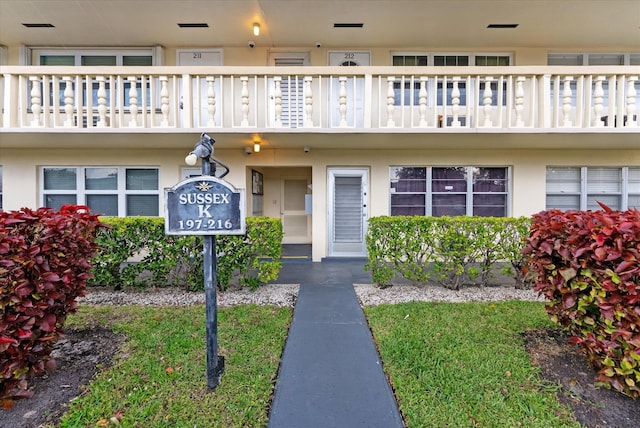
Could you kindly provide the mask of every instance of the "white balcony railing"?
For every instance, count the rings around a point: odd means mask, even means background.
[[[263,129],[312,128],[346,128],[395,130],[444,128],[459,131],[466,129],[481,129],[498,132],[505,129],[551,129],[600,128],[638,131],[639,67],[373,67],[71,67],[3,66],[0,85],[2,108],[0,127],[4,129],[67,128],[71,131],[98,128],[104,130],[124,128],[133,132],[166,128],[254,128]]]

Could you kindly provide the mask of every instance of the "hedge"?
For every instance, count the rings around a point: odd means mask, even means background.
[[[35,210],[24,208],[19,211],[0,212],[0,400],[2,407],[11,408],[13,399],[33,396],[33,391],[27,388],[31,377],[43,375],[46,369],[55,369],[55,361],[50,355],[57,338],[63,334],[63,328],[67,315],[74,313],[77,307],[77,298],[85,295],[87,279],[90,275],[90,263],[96,249],[95,240],[97,231],[101,226],[97,216],[90,214],[87,207],[68,205],[62,207],[59,212],[46,208]]]
[[[483,286],[488,284],[491,273],[500,264],[506,264],[510,273],[514,276],[516,287],[523,288],[528,285],[523,271],[523,258],[521,252],[531,223],[529,218],[452,217],[397,216],[381,216],[370,219],[366,240],[369,259],[366,266],[372,273],[372,279],[381,286],[387,286],[395,278],[403,278],[415,284],[423,284],[433,280],[449,288],[458,289],[463,285],[476,280]]]
[[[604,211],[569,211],[549,210],[533,216],[534,222],[524,252],[528,257],[527,262],[535,276],[535,289],[548,298],[546,309],[553,321],[568,328],[573,336],[570,340],[582,346],[588,358],[598,371],[597,383],[616,390],[635,398],[640,397],[640,210],[613,211],[604,206]]]
[[[201,236],[178,236],[165,234],[163,218],[153,217],[102,217],[101,221],[111,227],[98,233],[97,242],[100,248],[94,261],[93,278],[89,285],[109,285],[119,289],[126,287],[171,286],[181,286],[191,290],[202,290],[204,286],[202,253],[203,245]],[[246,217],[247,231],[245,235],[220,235],[216,237],[217,271],[218,286],[222,291],[232,284],[254,288],[261,284],[277,279],[281,265],[279,260],[281,255],[282,225],[280,220],[266,217]]]

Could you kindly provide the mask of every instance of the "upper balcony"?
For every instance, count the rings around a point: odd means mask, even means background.
[[[640,66],[560,67],[535,66],[489,67],[141,67],[77,67],[3,66],[0,88],[2,111],[0,126],[3,132],[104,132],[159,133],[204,130],[234,133],[268,132],[387,133],[479,133],[576,133],[639,133],[638,116]]]

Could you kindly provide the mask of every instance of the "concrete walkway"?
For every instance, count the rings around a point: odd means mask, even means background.
[[[393,394],[383,371],[380,360],[367,324],[353,288],[354,283],[371,283],[370,276],[363,270],[364,260],[336,260],[319,263],[303,262],[285,262],[278,282],[300,283],[301,286],[283,356],[269,420],[269,428],[355,428],[359,427],[376,428],[400,428],[404,426]]]

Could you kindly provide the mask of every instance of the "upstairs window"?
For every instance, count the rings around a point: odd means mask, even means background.
[[[481,66],[509,66],[511,62],[511,55],[485,54],[435,54],[429,55],[407,54],[397,54],[392,56],[392,65],[397,66],[468,66],[472,65]],[[406,78],[397,80],[394,84],[394,106],[402,106],[419,105],[419,97],[420,83],[417,78]],[[437,105],[451,104],[451,95],[454,84],[451,80],[446,80],[446,90],[444,90],[444,79],[439,79],[436,87],[437,93]],[[458,86],[460,93],[460,106],[467,106],[466,81],[459,81]],[[491,82],[492,94],[492,105],[498,105],[498,82]],[[502,97],[502,105],[506,105],[506,97]],[[503,85],[503,93],[506,93],[506,81]],[[431,91],[432,86],[430,82],[428,91]],[[443,100],[443,93],[446,98]],[[482,99],[477,101],[481,103]]]

